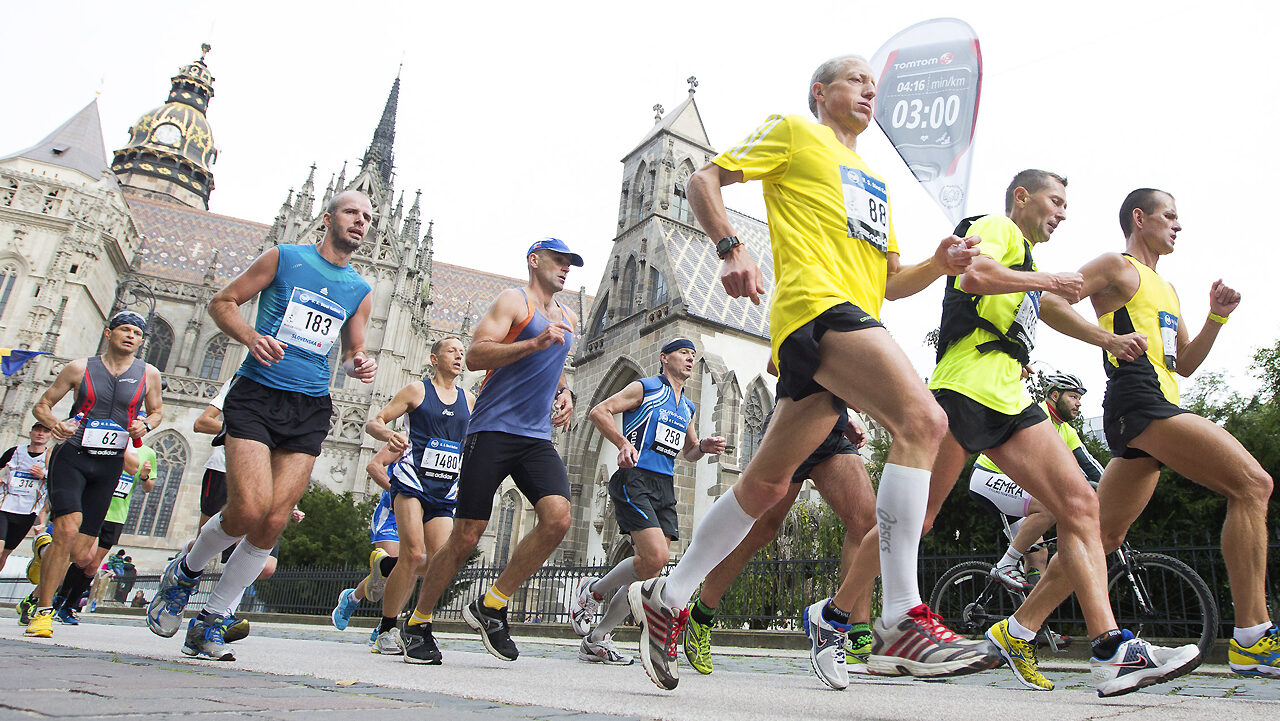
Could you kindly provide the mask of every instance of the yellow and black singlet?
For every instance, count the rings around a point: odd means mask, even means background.
[[[1099,325],[1104,329],[1120,335],[1137,332],[1147,336],[1148,348],[1146,354],[1133,361],[1122,361],[1104,350],[1104,366],[1108,379],[1107,396],[1143,397],[1155,393],[1176,406],[1180,400],[1176,376],[1180,306],[1178,296],[1172,286],[1153,270],[1130,255],[1124,254],[1125,259],[1139,272],[1139,286],[1133,297],[1117,310],[1099,317]]]

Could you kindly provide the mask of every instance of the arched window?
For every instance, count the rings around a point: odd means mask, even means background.
[[[216,381],[220,376],[221,371],[228,345],[228,337],[223,334],[218,334],[207,344],[206,349],[199,373],[199,377]]]
[[[167,363],[174,344],[174,336],[171,326],[161,318],[155,316],[151,321],[146,348],[145,360],[164,373],[167,369]]]
[[[655,307],[667,301],[668,294],[664,275],[655,266],[650,265],[650,280],[649,284],[651,291],[651,306]]]
[[[151,471],[156,484],[151,492],[145,494],[139,489],[134,492],[124,527],[124,533],[162,537],[167,536],[171,518],[189,455],[187,444],[177,433],[170,431],[162,434],[151,445],[157,455],[156,468]]]
[[[674,187],[673,198],[672,217],[678,221],[689,224],[693,224],[694,218],[687,198],[685,182],[677,182]]]
[[[6,309],[19,274],[19,269],[15,264],[10,262],[5,264],[0,270],[0,318],[2,318]]]
[[[748,398],[743,410],[743,422],[741,464],[744,468],[754,455],[764,435],[764,421],[772,405],[767,393],[762,387],[756,386],[748,393]]]
[[[634,225],[640,221],[646,196],[650,188],[647,184],[648,173],[646,164],[642,161],[638,169],[634,180],[631,185],[632,190],[631,205],[628,225]]]
[[[588,338],[594,338],[600,335],[605,329],[605,320],[607,316],[608,303],[609,301],[607,293],[594,301],[591,321],[588,327]]]
[[[630,316],[635,306],[637,263],[635,257],[631,256],[626,263],[623,274],[621,287],[622,297],[619,304],[621,311],[620,317],[624,318]]]
[[[494,565],[505,565],[509,557],[510,551],[515,542],[514,536],[515,526],[515,516],[519,504],[513,494],[509,492],[503,496],[499,507],[498,522],[495,532],[496,539]]]

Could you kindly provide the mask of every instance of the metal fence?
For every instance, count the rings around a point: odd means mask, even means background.
[[[839,559],[752,561],[722,599],[717,619],[723,626],[765,629],[797,629],[804,606],[834,594],[838,585]],[[367,567],[332,567],[280,568],[270,579],[257,582],[248,589],[240,607],[241,611],[314,615],[329,615],[343,589],[355,587],[368,571]],[[510,621],[530,623],[567,623],[566,604],[578,579],[586,575],[601,576],[610,569],[602,566],[544,566],[519,589],[510,601]],[[1216,545],[1141,547],[1142,551],[1163,553],[1182,560],[1198,572],[1217,596],[1222,622],[1221,634],[1230,633],[1233,615],[1224,561]],[[443,619],[460,619],[463,606],[488,588],[502,571],[498,567],[470,566],[463,569],[437,606],[436,615]],[[997,561],[998,554],[958,555],[923,555],[920,559],[920,586],[926,600],[937,579],[951,566],[967,560]],[[25,579],[0,578],[0,602],[15,603],[32,589]],[[1070,600],[1049,620],[1057,628],[1084,624],[1077,606]],[[157,589],[158,575],[139,575],[129,594],[141,590],[149,600]],[[221,575],[212,572],[204,574],[192,604],[204,602]],[[1276,599],[1277,558],[1280,542],[1271,542],[1268,595]],[[362,603],[355,615],[372,618],[381,615],[375,604]]]

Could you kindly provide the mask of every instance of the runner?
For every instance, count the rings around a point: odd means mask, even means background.
[[[1021,566],[1024,556],[1032,545],[1043,541],[1042,535],[1057,522],[1051,512],[1001,471],[995,463],[984,454],[978,456],[971,471],[969,493],[978,503],[1006,517],[1009,523],[1010,544],[1005,554],[992,569],[991,575],[1013,591],[1028,591],[1037,583],[1048,562],[1048,548],[1043,548],[1026,556],[1028,571],[1024,573]],[[1077,431],[1069,424],[1079,416],[1082,397],[1086,391],[1077,375],[1055,372],[1045,376],[1046,399],[1039,404],[1075,459],[1088,481],[1095,486],[1101,477],[1102,468],[1084,446]]]
[[[1266,515],[1273,480],[1243,446],[1222,427],[1180,407],[1176,374],[1187,377],[1202,364],[1227,319],[1240,303],[1240,294],[1218,280],[1210,288],[1207,319],[1192,339],[1181,315],[1179,298],[1173,287],[1154,270],[1160,258],[1173,252],[1180,226],[1174,197],[1165,191],[1143,188],[1129,193],[1120,209],[1120,224],[1126,240],[1125,252],[1104,254],[1082,267],[1084,297],[1090,297],[1102,330],[1141,334],[1150,339],[1145,353],[1129,358],[1108,352],[1105,365],[1109,378],[1103,404],[1104,431],[1113,456],[1098,487],[1103,550],[1115,550],[1152,496],[1163,464],[1228,499],[1221,543],[1234,605],[1235,626],[1227,653],[1232,670],[1243,675],[1280,677],[1280,634],[1269,615],[1264,584],[1267,543]],[[1074,587],[1059,567],[1060,552],[1016,618],[1028,629],[1036,629]]]
[[[227,472],[227,504],[202,527],[190,549],[177,555],[167,567],[148,609],[147,624],[158,635],[170,637],[179,630],[184,609],[206,564],[240,539],[201,613],[190,622],[182,651],[188,655],[232,661],[235,657],[225,646],[224,635],[236,602],[268,563],[269,555],[308,484],[313,464],[329,431],[332,409],[328,391],[331,370],[327,355],[335,342],[340,340],[344,372],[366,383],[372,382],[378,365],[365,356],[365,331],[372,305],[370,287],[349,264],[350,257],[360,246],[373,214],[368,198],[355,190],[336,194],[323,213],[324,237],[317,245],[280,245],[265,252],[245,271],[212,297],[208,312],[220,329],[250,350],[225,398],[224,411]],[[240,307],[260,295],[256,324],[250,327],[241,316]]]
[[[636,380],[594,407],[588,417],[604,438],[618,447],[618,469],[610,479],[609,491],[620,533],[629,533],[635,553],[610,570],[603,578],[583,577],[566,603],[574,631],[583,637],[578,654],[579,660],[616,665],[634,664],[633,657],[620,654],[613,643],[612,632],[631,612],[626,593],[630,583],[656,577],[668,563],[670,542],[679,540],[673,466],[677,455],[694,464],[705,455],[723,454],[726,440],[717,436],[699,439],[694,425],[695,405],[684,396],[685,384],[695,368],[696,350],[693,341],[681,337],[668,342],[659,353],[660,375]],[[592,630],[596,608],[605,600],[609,599],[602,621]],[[614,416],[622,413],[622,433],[618,429]]]
[[[721,185],[763,179],[777,286],[770,314],[771,358],[780,372],[774,422],[738,482],[715,502],[699,526],[686,553],[668,577],[632,584],[629,597],[633,615],[642,625],[641,658],[650,679],[667,690],[679,683],[674,648],[687,614],[685,606],[703,577],[739,545],[758,517],[785,496],[793,473],[829,433],[839,415],[824,390],[857,406],[887,429],[894,439],[880,485],[876,511],[882,527],[881,565],[885,568],[883,618],[873,630],[879,644],[905,655],[915,674],[948,675],[988,668],[998,660],[980,645],[962,641],[945,629],[921,601],[916,577],[919,536],[925,510],[930,469],[946,418],[877,317],[883,300],[912,296],[945,274],[962,272],[976,252],[968,241],[951,236],[939,243],[931,259],[913,266],[901,266],[887,188],[856,153],[857,137],[870,125],[876,82],[865,59],[848,55],[828,61],[816,70],[808,87],[808,104],[818,123],[796,116],[772,116],[744,142],[717,157],[691,177],[688,190],[692,209],[723,260],[721,281],[730,297],[748,297],[756,304],[764,290],[760,268],[736,237],[723,202]],[[824,611],[824,622],[841,621]]]
[[[842,402],[830,395],[830,400],[840,412],[835,424],[822,443],[793,474],[787,495],[759,518],[740,545],[709,573],[691,606],[684,644],[685,655],[694,669],[703,674],[711,673],[710,636],[716,610],[722,598],[756,552],[776,537],[806,479],[812,479],[823,499],[842,520],[846,529],[841,553],[840,578],[846,578],[866,534],[874,528],[874,492],[858,449],[867,443],[865,431],[855,417],[851,418]],[[825,643],[821,636],[811,633],[811,662],[815,668],[832,667],[829,672],[818,674],[822,680],[836,688],[848,686],[847,670],[844,664],[834,665],[835,656],[844,658],[846,651],[861,664],[867,663],[872,644],[870,625],[871,591],[877,574],[873,572],[862,584],[866,590],[850,607],[847,638]],[[805,608],[804,625],[809,628],[808,618],[822,612],[822,606]],[[766,417],[764,427],[766,431],[773,415],[772,409]]]
[[[1032,257],[1032,246],[1046,242],[1066,216],[1066,178],[1046,171],[1031,169],[1016,174],[1005,192],[1005,214],[967,219],[968,231],[981,237],[980,254],[964,274],[948,279],[938,342],[938,362],[928,384],[950,420],[935,463],[925,529],[929,528],[970,453],[982,451],[1058,519],[1058,567],[1075,589],[1092,643],[1092,677],[1101,697],[1123,694],[1188,673],[1200,660],[1194,644],[1172,649],[1155,646],[1122,631],[1115,622],[1107,589],[1107,566],[1099,532],[1099,501],[1042,408],[1032,401],[1021,379],[1035,341],[1040,314],[1053,328],[1122,356],[1141,356],[1144,340],[1137,334],[1118,335],[1084,322],[1068,305],[1079,300],[1083,281],[1079,273],[1038,272]],[[1054,685],[1036,668],[1035,626],[1023,625],[1020,612],[990,628],[986,634],[1025,687],[1051,691]],[[1043,593],[1034,589],[1025,605],[1035,608]]]
[[[393,497],[395,527],[406,562],[390,569],[374,650],[386,654],[403,654],[407,663],[440,664],[440,655],[431,637],[430,605],[425,607],[422,595],[402,630],[396,628],[397,619],[412,595],[417,577],[425,572],[429,561],[450,536],[457,496],[462,447],[475,398],[456,383],[463,370],[465,350],[460,338],[447,337],[434,342],[429,359],[434,372],[431,379],[413,383],[401,389],[365,427],[370,436],[386,442],[386,452],[402,458],[390,467],[389,487]],[[408,434],[392,431],[389,425],[402,416],[407,417]]]
[[[147,321],[132,311],[122,311],[111,317],[104,332],[108,345],[103,355],[69,361],[31,411],[41,424],[51,429],[52,436],[61,442],[48,453],[48,492],[53,524],[52,543],[43,551],[36,609],[25,632],[27,636],[52,637],[53,599],[64,579],[71,559],[86,559],[99,533],[123,471],[125,452],[131,438],[139,439],[163,420],[160,371],[133,355],[143,344]],[[69,420],[57,422],[52,409],[69,392],[75,392]]]
[[[81,607],[81,600],[90,589],[99,569],[110,550],[119,540],[128,513],[131,500],[136,485],[141,483],[144,493],[152,491],[155,484],[152,472],[156,465],[156,453],[151,447],[144,445],[137,448],[128,447],[125,451],[123,468],[111,497],[110,505],[97,537],[97,545],[77,549],[71,557],[71,563],[56,597],[62,604],[55,603],[55,618],[64,624],[75,625],[79,623],[77,615]]]
[[[582,259],[561,240],[549,237],[532,244],[526,254],[529,276],[527,287],[502,290],[477,326],[465,363],[470,370],[488,370],[469,422],[459,482],[455,523],[447,541],[433,557],[423,575],[416,614],[430,622],[436,603],[476,545],[488,524],[496,491],[508,475],[534,508],[538,523],[519,541],[500,576],[482,597],[463,608],[463,619],[479,633],[486,649],[501,660],[514,661],[519,653],[508,632],[507,605],[512,594],[542,565],[559,544],[570,524],[569,484],[564,464],[550,440],[553,428],[568,428],[572,418],[575,396],[565,383],[564,364],[574,339],[575,314],[553,298],[562,289],[570,266],[582,266]],[[432,636],[424,635],[420,658],[439,659],[439,650]]]
[[[46,475],[48,444],[51,436],[50,429],[37,421],[29,430],[29,442],[6,450],[0,457],[0,463],[5,472],[0,484],[0,536],[3,540],[3,549],[0,553],[0,570],[4,567],[10,554],[19,545],[36,522],[38,517],[46,514],[48,505]],[[34,564],[40,556],[36,555],[32,558]],[[38,576],[33,583],[38,583]]]

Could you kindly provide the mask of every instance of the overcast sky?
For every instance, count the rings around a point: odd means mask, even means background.
[[[1123,249],[1116,212],[1127,191],[1151,185],[1174,193],[1185,230],[1158,270],[1179,288],[1185,322],[1194,334],[1206,316],[1208,285],[1220,276],[1245,297],[1203,368],[1226,370],[1237,388],[1252,388],[1247,362],[1254,348],[1280,336],[1277,241],[1273,237],[1276,102],[1270,37],[1280,13],[1265,2],[877,3],[773,2],[599,3],[101,3],[15,4],[5,8],[7,71],[0,117],[0,155],[31,145],[100,93],[107,152],[122,145],[135,118],[164,102],[172,75],[210,41],[208,65],[217,82],[208,115],[219,151],[211,211],[270,224],[290,188],[300,186],[314,161],[320,187],[347,161],[350,178],[372,135],[399,64],[404,63],[396,137],[397,184],[410,203],[415,189],[423,190],[423,219],[435,219],[436,259],[513,275],[523,275],[523,250],[541,235],[562,237],[587,260],[568,280],[596,292],[616,229],[622,159],[652,126],[654,103],[673,109],[686,95],[688,75],[699,78],[697,101],[714,148],[733,146],[770,113],[806,113],[805,91],[812,68],[830,56],[852,52],[869,56],[896,31],[930,17],[953,16],[969,21],[980,37],[985,65],[968,212],[1001,211],[1005,185],[1023,167],[1041,167],[1069,176],[1068,219],[1035,255],[1042,270],[1073,270],[1101,252]],[[913,179],[877,127],[863,135],[858,151],[889,183],[904,261],[921,260],[950,229],[945,217]],[[887,304],[883,318],[923,376],[932,369],[932,351],[921,343],[940,315],[940,283],[916,297]],[[1104,383],[1099,352],[1043,329],[1035,357],[1085,377],[1087,415],[1099,413]],[[763,219],[759,184],[730,188],[729,205]]]

